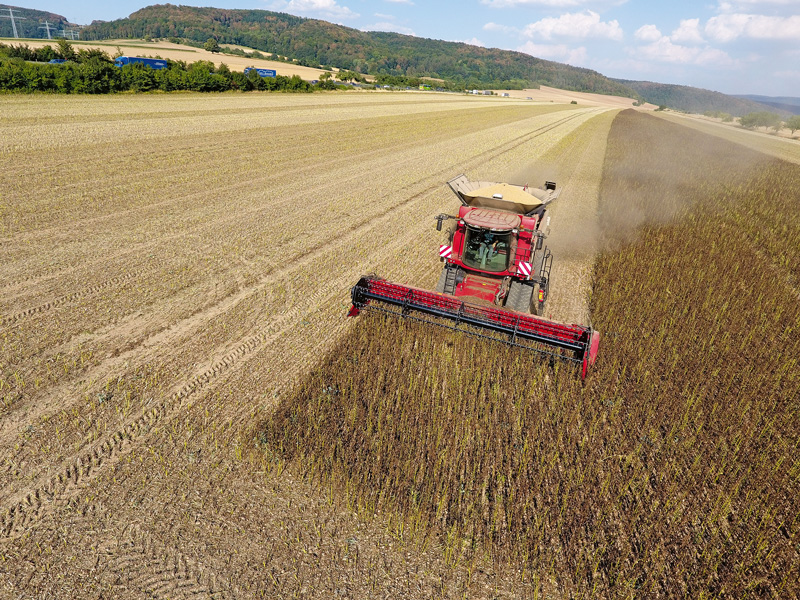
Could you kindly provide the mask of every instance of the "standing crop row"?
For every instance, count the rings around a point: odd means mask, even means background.
[[[487,556],[525,571],[538,587],[580,597],[792,597],[800,592],[800,374],[800,311],[796,283],[800,169],[705,135],[631,111],[619,114],[612,127],[601,189],[601,219],[606,247],[596,262],[592,301],[593,322],[604,335],[598,364],[584,385],[571,367],[550,364],[530,353],[379,315],[365,315],[320,366],[284,400],[264,425],[259,439],[310,479],[331,482],[367,515],[385,511],[399,534],[443,543],[453,562]]]

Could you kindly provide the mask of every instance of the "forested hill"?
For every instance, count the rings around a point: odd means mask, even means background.
[[[749,100],[695,87],[651,82],[616,79],[615,81],[633,89],[645,100],[650,103],[678,110],[695,113],[702,113],[710,111],[728,113],[733,116],[742,116],[751,112],[766,111],[779,112],[785,116],[790,113],[783,110],[774,111],[776,107]]]
[[[147,36],[162,38],[177,37],[203,43],[213,37],[220,43],[238,44],[296,59],[309,66],[325,65],[375,75],[379,74],[434,77],[461,84],[466,88],[491,87],[527,87],[533,84],[541,84],[567,89],[630,97],[637,97],[629,88],[594,71],[539,59],[519,52],[483,48],[462,43],[441,41],[385,32],[365,32],[319,20],[302,18],[263,10],[235,10],[167,5],[149,6],[134,13],[127,18],[103,23],[96,22],[82,30],[82,39],[140,38]]]
[[[45,22],[49,24],[51,36],[55,37],[58,33],[63,36],[63,30],[73,27],[64,16],[45,11],[25,8],[4,4],[0,4],[0,17],[9,17],[9,8],[13,11],[14,20],[19,38],[48,38],[47,32],[44,26]],[[0,38],[14,38],[14,33],[11,18],[0,18]]]

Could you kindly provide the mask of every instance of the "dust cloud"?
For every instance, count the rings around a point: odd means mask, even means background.
[[[619,114],[611,129],[600,189],[600,201],[598,213],[599,248],[604,249],[635,240],[643,227],[678,222],[693,208],[703,207],[703,200],[737,186],[773,159],[740,145],[638,112],[631,110]]]

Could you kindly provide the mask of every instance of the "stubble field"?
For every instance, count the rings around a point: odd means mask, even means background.
[[[283,469],[265,468],[261,450],[253,444],[254,427],[273,410],[280,395],[320,362],[352,324],[344,321],[349,287],[361,274],[374,271],[404,282],[432,288],[439,268],[433,216],[457,206],[443,182],[462,171],[474,179],[521,178],[531,165],[559,165],[560,184],[577,193],[553,211],[553,222],[568,222],[578,197],[595,203],[607,133],[615,113],[604,109],[473,98],[410,95],[294,96],[253,94],[207,97],[192,95],[113,97],[4,97],[0,129],[4,167],[0,182],[0,593],[11,597],[180,597],[454,595],[468,587],[475,593],[513,595],[520,584],[517,570],[486,562],[477,575],[447,559],[444,547],[433,543],[413,550],[393,537],[382,518],[364,520],[346,501]],[[553,317],[584,311],[590,279],[579,273],[580,307],[553,302]],[[591,260],[576,250],[574,261]]]
[[[8,167],[0,175],[2,198],[0,344],[0,594],[12,598],[189,597],[796,598],[800,576],[800,443],[798,355],[800,351],[800,220],[797,165],[774,159],[785,150],[747,149],[747,135],[728,141],[638,112],[454,96],[389,94],[290,96],[252,94],[209,97],[189,95],[101,98],[3,97],[0,144]],[[548,315],[560,320],[591,322],[604,333],[599,361],[584,384],[571,370],[519,352],[368,314],[346,322],[349,286],[367,272],[431,289],[439,273],[434,216],[458,205],[443,182],[462,171],[471,178],[534,183],[553,178],[564,190],[550,212],[555,263]]]

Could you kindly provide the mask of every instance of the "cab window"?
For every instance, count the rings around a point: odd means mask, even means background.
[[[510,232],[493,232],[489,230],[468,228],[466,233],[465,248],[462,260],[466,266],[490,272],[502,272],[508,269],[510,253]]]

